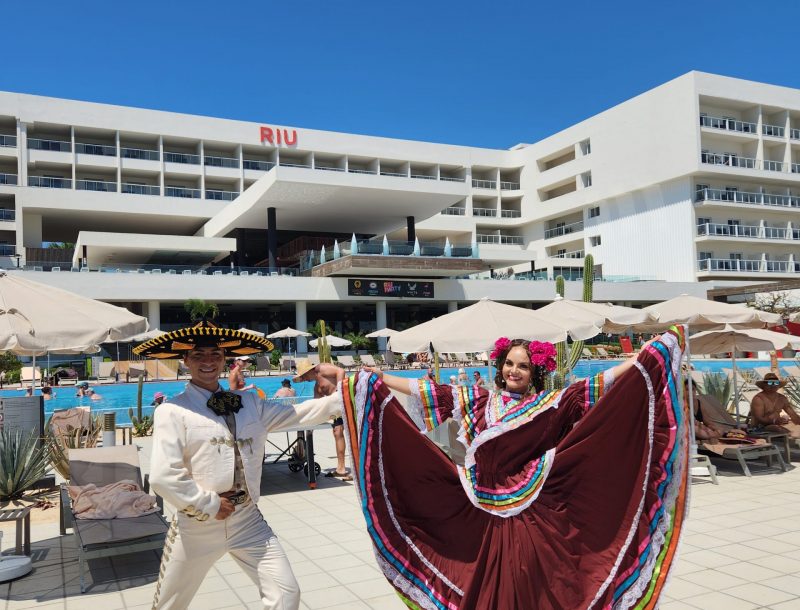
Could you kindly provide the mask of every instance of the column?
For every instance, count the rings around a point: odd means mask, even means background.
[[[387,322],[386,301],[377,301],[375,305],[376,307],[376,325],[377,329],[381,329],[387,327]],[[387,340],[386,338],[378,338],[377,341],[379,352],[385,352]]]
[[[160,328],[160,301],[147,301],[147,317],[150,329]]]
[[[295,328],[302,331],[306,330],[308,326],[307,321],[307,311],[306,302],[302,301],[297,301],[295,305]],[[296,342],[297,347],[296,348],[297,353],[307,353],[308,349],[306,337],[297,337]]]
[[[458,303],[454,301],[450,301],[449,303],[448,301],[448,313],[452,313],[458,310]]]
[[[415,229],[415,221],[413,216],[407,216],[407,241],[413,244],[416,238]]]
[[[277,238],[276,215],[276,208],[270,206],[267,211],[267,251],[270,270],[271,271],[277,267]],[[304,325],[301,330],[306,328]]]

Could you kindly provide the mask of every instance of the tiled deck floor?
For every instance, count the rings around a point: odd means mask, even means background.
[[[721,467],[718,487],[698,478],[692,488],[692,508],[675,572],[662,600],[662,610],[747,610],[751,609],[800,610],[800,467],[785,473],[753,466],[753,478],[744,477],[733,462],[716,462]],[[308,491],[301,474],[292,474],[283,463],[265,467],[262,496],[259,505],[286,548],[302,589],[302,609],[404,608],[376,567],[352,484],[321,478],[318,490]],[[71,535],[59,537],[57,524],[37,525],[33,531],[34,572],[21,580],[0,585],[0,610],[24,608],[102,610],[150,608],[158,565],[156,552],[91,562],[90,589],[82,596],[79,591],[77,561]],[[192,605],[192,609],[261,608],[255,587],[228,557],[213,567]],[[332,435],[321,430],[315,434],[318,461],[324,469],[334,466]],[[147,466],[150,439],[141,440],[143,468]],[[10,531],[5,528],[7,547]]]

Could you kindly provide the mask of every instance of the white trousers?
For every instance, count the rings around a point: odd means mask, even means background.
[[[179,514],[172,524],[166,541],[152,609],[186,610],[208,572],[217,560],[229,553],[259,589],[264,608],[271,610],[298,610],[300,601],[300,591],[287,557],[277,538],[254,503],[244,507],[237,507],[235,512],[225,520],[209,519],[203,522]]]

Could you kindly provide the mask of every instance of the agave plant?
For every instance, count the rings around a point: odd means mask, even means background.
[[[784,388],[784,392],[792,405],[796,409],[800,408],[800,380],[796,377],[790,377],[787,384]]]
[[[19,498],[28,489],[45,476],[49,463],[48,440],[44,440],[40,446],[38,436],[32,432],[27,434],[19,430],[2,429],[0,433],[0,500],[5,501]]]
[[[64,479],[69,480],[70,476],[68,451],[72,448],[89,448],[96,447],[100,441],[102,429],[102,415],[98,414],[92,418],[89,428],[80,427],[69,427],[66,432],[53,432],[49,419],[45,427],[48,444],[48,457],[54,468]]]
[[[723,373],[717,373],[707,372],[703,374],[703,390],[704,394],[710,395],[715,397],[721,405],[728,405],[731,398],[732,390],[732,385],[730,377]]]

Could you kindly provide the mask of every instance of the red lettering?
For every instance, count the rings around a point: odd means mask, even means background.
[[[297,145],[297,134],[296,130],[292,130],[292,135],[291,139],[290,139],[288,130],[284,129],[284,141],[287,146]]]
[[[276,131],[277,141],[278,145],[282,144],[281,134],[281,130],[280,129],[276,129]]]
[[[273,145],[278,145],[295,146],[298,140],[297,131],[293,129],[292,130],[275,128],[264,126],[260,126],[260,139],[262,143],[267,142]]]
[[[261,142],[266,141],[273,145],[273,132],[272,128],[262,126],[260,129],[261,138]]]

